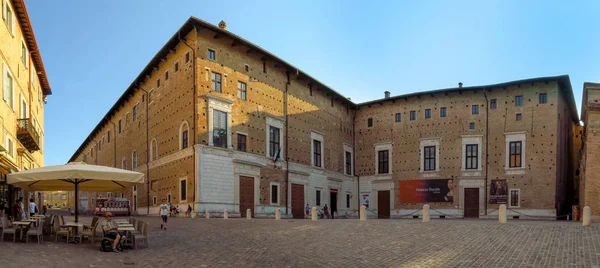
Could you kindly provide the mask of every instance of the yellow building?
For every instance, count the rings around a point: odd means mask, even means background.
[[[0,0],[2,13],[0,25],[0,85],[2,89],[2,98],[0,107],[0,207],[9,212],[11,206],[17,198],[22,197],[26,199],[35,198],[37,204],[43,204],[41,193],[35,194],[13,188],[6,184],[6,175],[12,172],[44,166],[44,109],[46,97],[52,93],[25,4],[23,0]],[[27,208],[29,202],[24,202]]]

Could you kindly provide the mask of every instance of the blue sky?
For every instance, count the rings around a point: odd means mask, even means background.
[[[157,1],[149,0],[65,1],[27,0],[26,2],[53,91],[45,108],[45,165],[64,164],[122,93],[160,48],[191,15],[215,24],[222,20],[228,22],[228,30],[270,51],[357,102],[382,98],[385,89],[396,95],[418,91],[454,87],[460,80],[467,86],[490,84],[519,79],[566,74],[570,76],[579,111],[584,81],[600,82],[600,20],[596,19],[600,1],[509,1],[277,1]]]

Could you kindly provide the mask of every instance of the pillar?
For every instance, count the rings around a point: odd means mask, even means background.
[[[317,208],[313,206],[311,209],[311,217],[312,221],[317,221]]]
[[[425,223],[430,221],[430,206],[427,204],[426,204],[423,206],[422,221],[423,222]]]
[[[505,224],[507,221],[507,208],[505,204],[501,204],[503,205],[500,205],[498,215],[498,219],[500,224]]]
[[[226,209],[224,211],[223,217],[224,219],[228,219],[228,213]]]
[[[361,206],[360,209],[359,215],[360,221],[366,221],[366,208],[365,206]]]
[[[583,219],[582,217],[583,226],[589,226],[591,223],[591,208],[589,206],[585,206],[583,210]]]
[[[251,209],[247,209],[246,212],[246,219],[251,219],[252,217],[252,213]]]
[[[281,218],[281,212],[279,208],[276,208],[276,211],[275,220],[280,220]]]

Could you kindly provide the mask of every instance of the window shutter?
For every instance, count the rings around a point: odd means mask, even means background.
[[[4,65],[3,63],[3,99],[8,102],[8,98],[9,94],[10,86],[8,79],[8,68],[5,63]]]

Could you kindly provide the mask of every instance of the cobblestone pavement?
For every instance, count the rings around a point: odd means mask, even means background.
[[[370,220],[366,222],[355,220],[321,220],[314,222],[307,220],[284,220],[278,221],[262,219],[209,219],[169,218],[169,231],[161,231],[159,217],[139,217],[151,224],[150,249],[127,250],[123,253],[105,253],[99,251],[99,243],[89,244],[72,244],[50,242],[49,237],[44,244],[0,242],[0,267],[196,267],[428,267],[600,267],[600,225],[585,228],[576,222],[509,221],[505,226],[491,220],[437,220],[424,224],[417,220]]]

